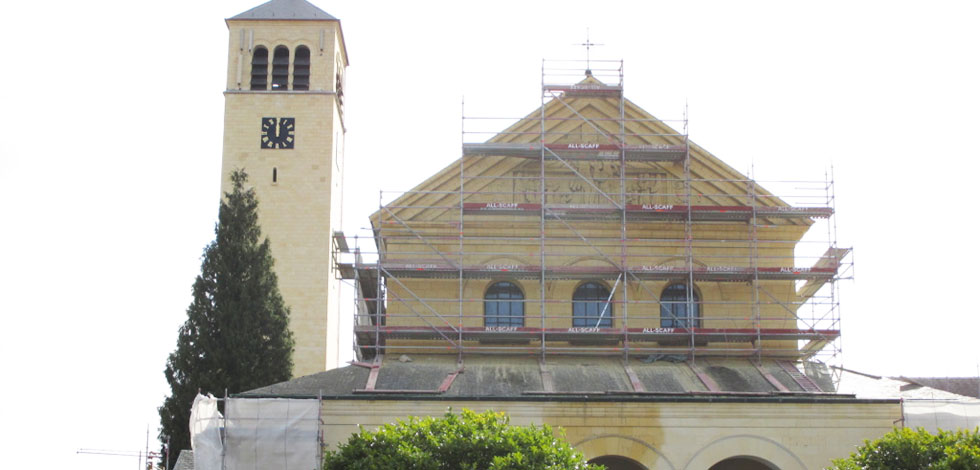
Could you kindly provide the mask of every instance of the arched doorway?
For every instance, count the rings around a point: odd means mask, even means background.
[[[709,470],[780,470],[775,466],[758,459],[747,457],[733,457],[721,461],[711,466]]]
[[[644,466],[634,460],[620,456],[608,455],[592,459],[587,463],[594,464],[604,465],[607,470],[648,470]]]

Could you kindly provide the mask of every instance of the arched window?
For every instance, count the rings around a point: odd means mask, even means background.
[[[486,327],[524,327],[524,295],[518,286],[510,282],[503,281],[494,283],[486,292],[484,299],[484,322]]]
[[[610,290],[605,286],[597,282],[587,282],[578,286],[573,295],[573,327],[612,327],[613,306],[610,302]]]
[[[268,62],[268,51],[264,46],[259,46],[254,49],[251,65],[251,73],[250,90],[267,90]]]
[[[274,51],[272,67],[272,90],[284,91],[288,89],[289,67],[289,51],[287,47],[283,46],[277,46]]]
[[[310,76],[310,51],[308,47],[304,46],[298,46],[295,52],[293,79],[293,90],[309,90]]]
[[[688,296],[688,285],[683,283],[676,283],[668,286],[663,290],[660,298],[661,312],[661,328],[676,328],[701,327],[700,297],[695,289],[690,289],[690,303]]]

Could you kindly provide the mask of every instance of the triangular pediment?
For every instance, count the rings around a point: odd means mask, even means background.
[[[474,144],[468,155],[464,143],[464,155],[372,216],[372,223],[377,227],[378,215],[418,221],[458,218],[461,193],[465,205],[480,203],[518,204],[540,202],[541,174],[545,175],[546,204],[611,206],[687,204],[701,206],[731,206],[789,207],[785,203],[704,149],[688,140],[684,134],[616,93],[599,93],[604,85],[593,77],[588,77],[482,144]],[[805,219],[783,219],[777,224],[809,224]],[[619,152],[635,153],[637,158],[626,158],[624,167]],[[544,158],[532,156],[543,152]]]

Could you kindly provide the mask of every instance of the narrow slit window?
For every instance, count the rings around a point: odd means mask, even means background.
[[[309,90],[310,80],[310,69],[311,65],[310,58],[310,51],[308,47],[304,46],[299,46],[295,52],[293,79],[293,90]]]
[[[272,171],[272,181],[273,183],[277,183],[277,168],[274,167]]]
[[[277,46],[274,51],[272,67],[272,90],[279,91],[284,91],[288,89],[289,67],[289,51],[287,47],[283,46]]]
[[[251,71],[250,90],[266,90],[268,77],[268,51],[264,46],[259,46],[254,49],[251,65]]]

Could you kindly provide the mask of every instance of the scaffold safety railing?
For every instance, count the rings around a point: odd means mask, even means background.
[[[622,61],[591,61],[586,65],[573,61],[543,61],[540,109],[499,129],[501,119],[464,118],[460,160],[411,192],[380,192],[379,207],[365,233],[333,234],[338,273],[356,287],[355,344],[360,359],[405,352],[448,352],[456,354],[562,354],[644,356],[733,356],[796,359],[839,355],[840,326],[838,281],[853,276],[851,249],[837,246],[832,170],[822,181],[757,181],[738,172],[688,140],[686,118],[670,122],[653,117],[625,98]]]

